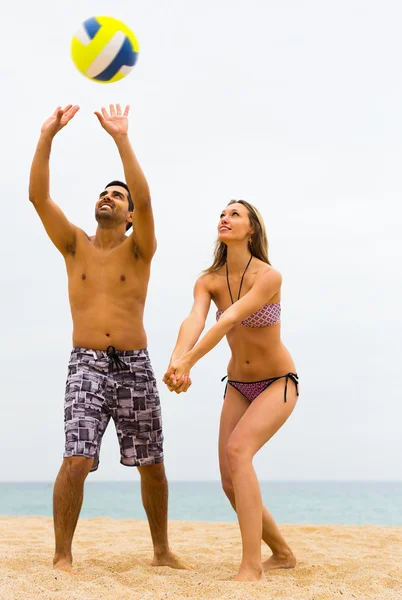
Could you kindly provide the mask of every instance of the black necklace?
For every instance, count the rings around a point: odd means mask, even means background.
[[[237,300],[239,300],[244,277],[247,270],[250,264],[252,259],[252,254],[244,270],[241,280],[239,288],[239,291]],[[234,303],[230,286],[229,280],[228,265],[226,260],[226,275],[228,288],[232,304]]]

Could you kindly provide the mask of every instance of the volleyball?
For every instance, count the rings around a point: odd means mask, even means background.
[[[100,83],[112,83],[120,80],[129,74],[137,61],[139,50],[139,46],[136,36],[125,24],[115,18],[104,16],[96,16],[85,20],[73,38],[71,44],[71,56],[76,67],[85,77]]]

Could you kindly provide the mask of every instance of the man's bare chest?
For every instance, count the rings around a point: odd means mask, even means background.
[[[111,291],[117,291],[129,288],[141,287],[148,283],[150,269],[149,265],[145,264],[138,255],[126,246],[115,248],[111,250],[100,250],[89,246],[79,249],[66,260],[67,271],[69,280],[69,286],[76,287],[84,292],[83,283],[85,288],[90,287],[94,290],[107,288]]]

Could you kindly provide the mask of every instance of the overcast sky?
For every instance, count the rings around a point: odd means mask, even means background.
[[[254,461],[260,479],[401,479],[402,436],[401,367],[402,150],[401,5],[396,1],[247,0],[91,1],[66,4],[44,0],[33,3],[3,3],[1,49],[1,198],[3,221],[1,252],[2,341],[0,348],[2,383],[0,431],[1,480],[53,480],[62,461],[64,388],[71,345],[71,326],[64,261],[47,237],[27,195],[29,169],[42,121],[60,104],[78,103],[82,110],[54,142],[51,166],[51,195],[73,222],[91,234],[95,231],[94,203],[107,181],[124,176],[113,141],[101,128],[93,112],[108,103],[131,103],[130,137],[151,186],[158,238],[145,317],[151,356],[158,381],[163,377],[179,326],[191,307],[193,283],[201,270],[210,264],[219,213],[231,198],[243,198],[255,204],[263,214],[269,238],[271,263],[282,272],[282,339],[294,356],[301,383],[300,401],[290,420]],[[218,424],[229,352],[225,340],[193,370],[193,386],[186,395],[172,395],[160,384],[164,424],[166,465],[169,479],[218,479],[217,444]],[[107,14],[123,20],[135,31],[140,43],[139,61],[127,80],[105,86],[87,80],[74,68],[69,55],[70,39],[82,21],[91,16]],[[92,480],[127,480],[138,477],[136,470],[121,467],[113,422],[104,437],[98,473],[90,476]]]

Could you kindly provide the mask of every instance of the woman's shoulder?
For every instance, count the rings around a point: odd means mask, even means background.
[[[282,276],[280,272],[269,264],[259,261],[261,264],[256,267],[257,272],[255,276],[254,282],[252,287],[264,294],[269,293],[269,303],[272,304],[280,302],[281,296]]]
[[[262,278],[270,274],[275,275],[281,276],[280,272],[275,268],[271,265],[259,259],[255,259],[254,267],[255,275]]]
[[[201,291],[202,290],[209,291],[210,285],[210,274],[208,273],[202,273],[196,280],[194,285],[194,289],[197,290]]]
[[[196,285],[199,289],[202,288],[207,291],[213,299],[219,291],[223,272],[222,267],[215,271],[204,273],[200,275],[196,281]]]

